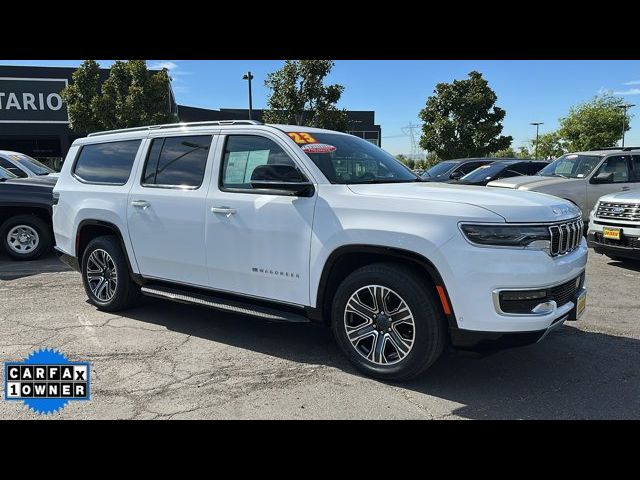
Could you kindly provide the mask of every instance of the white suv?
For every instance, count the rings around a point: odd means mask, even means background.
[[[580,212],[572,203],[544,194],[479,187],[426,183],[384,151],[363,139],[337,132],[297,126],[265,125],[248,120],[155,126],[94,134],[73,143],[54,191],[54,232],[61,257],[80,271],[89,300],[101,310],[114,311],[130,306],[141,294],[282,321],[314,321],[329,324],[341,349],[360,371],[379,378],[396,380],[410,378],[430,366],[447,346],[469,349],[521,345],[538,341],[552,329],[579,316],[584,308],[584,277],[587,255]]]

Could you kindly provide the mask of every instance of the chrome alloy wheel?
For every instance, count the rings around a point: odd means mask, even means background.
[[[415,339],[415,325],[412,313],[405,301],[394,291],[386,287],[378,285],[369,285],[358,289],[348,300],[344,314],[344,325],[347,336],[354,349],[362,356],[373,363],[380,365],[390,365],[400,362],[410,353]]]
[[[87,260],[86,271],[86,276],[89,287],[93,295],[101,302],[107,302],[111,300],[115,294],[117,286],[117,270],[114,262],[111,256],[103,249],[97,249],[92,252]]]
[[[28,225],[20,224],[22,225],[17,225],[10,229],[7,235],[7,244],[13,251],[19,254],[27,254],[37,248],[40,240],[38,233],[34,228]]]

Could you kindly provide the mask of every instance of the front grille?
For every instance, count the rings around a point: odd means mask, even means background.
[[[550,254],[553,256],[562,255],[570,252],[579,247],[583,234],[583,223],[581,219],[575,219],[566,223],[558,224],[550,226],[549,229],[551,237],[550,248]]]
[[[636,237],[630,237],[622,234],[620,240],[615,240],[606,238],[599,232],[594,233],[594,240],[598,243],[605,245],[615,246],[619,246],[636,249],[640,249],[640,238]]]
[[[565,305],[574,299],[577,293],[582,287],[584,283],[584,273],[560,285],[546,289],[541,289],[536,291],[544,291],[546,295],[542,298],[527,300],[505,300],[503,297],[504,292],[500,292],[500,308],[504,313],[519,314],[530,314],[533,308],[542,303],[554,300],[559,308]],[[523,290],[522,293],[532,292],[532,290]]]
[[[598,218],[623,220],[632,222],[636,221],[640,222],[640,203],[622,203],[600,202],[597,209],[596,216]]]

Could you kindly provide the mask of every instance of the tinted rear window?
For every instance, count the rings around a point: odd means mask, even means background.
[[[142,140],[128,140],[124,141],[85,145],[81,148],[80,153],[73,172],[80,180],[90,183],[98,183],[122,185],[126,183],[130,175],[131,169]]]
[[[143,185],[148,186],[156,185],[198,188],[202,183],[206,166],[207,158],[212,139],[211,135],[203,136],[183,136],[160,138],[155,138],[152,143],[143,175]]]

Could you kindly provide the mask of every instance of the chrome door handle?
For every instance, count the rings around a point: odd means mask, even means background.
[[[150,206],[150,202],[149,202],[145,200],[135,200],[131,202],[131,205],[135,207],[139,207],[145,209],[146,209]]]
[[[221,207],[213,207],[211,208],[211,212],[216,213],[227,214],[225,215],[229,216],[236,213],[236,209],[229,207],[223,206]]]

